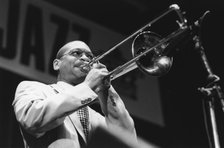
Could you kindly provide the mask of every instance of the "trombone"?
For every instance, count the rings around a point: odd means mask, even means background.
[[[166,55],[169,48],[171,44],[175,43],[175,39],[181,35],[189,29],[187,25],[187,21],[184,17],[182,12],[177,4],[174,4],[169,7],[167,11],[166,11],[156,18],[151,21],[147,24],[117,44],[107,51],[93,59],[89,64],[90,65],[97,62],[106,56],[126,42],[131,39],[133,39],[131,48],[133,58],[129,61],[124,64],[117,67],[113,70],[109,72],[110,79],[113,80],[137,68],[137,67],[144,72],[149,75],[154,76],[161,76],[165,74],[169,71],[171,67],[173,62],[173,58]],[[161,36],[156,33],[149,31],[145,29],[150,27],[159,20],[171,12],[175,12],[178,16],[179,20],[176,21],[178,25],[178,29],[165,37],[166,38],[161,38]],[[146,65],[144,61],[148,61]]]

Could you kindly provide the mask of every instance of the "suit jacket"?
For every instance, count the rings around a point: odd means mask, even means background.
[[[20,124],[22,134],[24,142],[26,148],[32,148],[36,147],[40,148],[45,147],[56,147],[56,146],[65,148],[66,147],[80,148],[83,142],[88,142],[84,135],[83,129],[76,111],[81,106],[83,106],[83,102],[87,104],[95,100],[97,96],[88,86],[82,83],[78,85],[73,86],[64,82],[60,81],[55,84],[47,85],[39,82],[33,81],[22,81],[18,86],[16,90],[15,97],[13,103],[15,114],[17,119]],[[88,106],[89,116],[89,130],[90,136],[98,126],[106,126],[105,119],[100,113],[98,113],[89,107]]]

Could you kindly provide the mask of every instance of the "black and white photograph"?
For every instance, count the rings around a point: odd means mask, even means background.
[[[224,20],[224,1],[219,0],[85,0],[0,0],[0,96],[1,100],[0,107],[0,148],[224,148],[224,143]]]

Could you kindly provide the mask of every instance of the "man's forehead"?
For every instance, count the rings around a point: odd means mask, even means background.
[[[60,58],[63,54],[67,53],[72,50],[77,49],[81,49],[91,52],[91,51],[88,45],[81,41],[72,41],[66,44],[62,47],[61,48],[58,52],[57,54],[57,58]]]
[[[72,41],[74,42],[70,42],[65,45],[65,49],[66,47],[68,51],[69,50],[76,48],[85,49],[90,50],[88,46],[88,44],[87,46],[84,42],[78,41]]]

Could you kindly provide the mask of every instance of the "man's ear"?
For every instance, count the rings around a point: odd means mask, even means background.
[[[60,67],[61,61],[59,59],[55,59],[53,62],[53,66],[54,70],[58,71]]]

